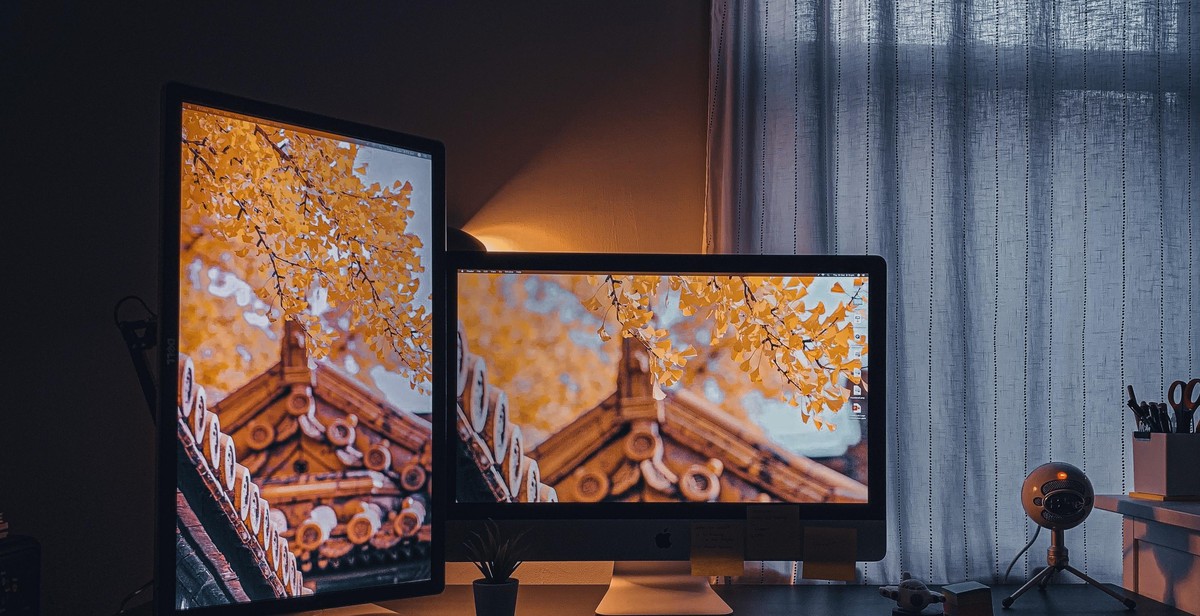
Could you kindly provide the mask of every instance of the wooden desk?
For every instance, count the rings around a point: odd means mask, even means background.
[[[716,586],[717,593],[734,609],[735,616],[889,616],[894,603],[880,596],[876,586],[741,586]],[[1018,588],[1018,584],[992,587],[995,616],[1058,615],[1071,616],[1127,614],[1138,616],[1178,616],[1185,613],[1149,599],[1135,597],[1138,603],[1136,612],[1127,611],[1122,605],[1098,590],[1081,584],[1053,584],[1044,592],[1033,590],[1025,594],[1010,609],[1002,609],[999,601]],[[518,597],[517,616],[591,616],[605,591],[606,586],[578,585],[574,586],[530,585],[521,587]],[[405,616],[474,616],[471,586],[456,585],[447,587],[443,595],[386,602],[379,604]]]
[[[1200,502],[1161,502],[1135,499],[1121,495],[1096,495],[1095,508],[1120,513],[1123,517],[1124,538],[1122,584],[1128,590],[1150,597],[1194,615],[1200,615]]]

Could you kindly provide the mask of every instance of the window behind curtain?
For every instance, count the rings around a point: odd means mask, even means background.
[[[1074,463],[1088,472],[1099,494],[1132,490],[1129,412],[1122,407],[1124,383],[1146,399],[1163,399],[1170,380],[1200,375],[1192,349],[1199,323],[1191,299],[1197,284],[1195,173],[1200,112],[1195,97],[1200,45],[1198,8],[1185,0],[1044,1],[716,0],[713,5],[707,245],[711,251],[761,253],[877,253],[887,258],[895,285],[889,336],[894,352],[889,423],[896,428],[889,443],[889,555],[882,563],[863,565],[860,579],[872,583],[898,579],[901,569],[940,583],[971,578],[993,583],[1034,531],[1017,502],[1016,491],[1028,470],[1051,459]],[[1106,582],[1120,577],[1120,521],[1113,513],[1095,512],[1084,526],[1067,534],[1075,566]],[[1013,571],[1016,580],[1044,562],[1045,534]],[[753,578],[792,580],[791,564],[768,564]]]

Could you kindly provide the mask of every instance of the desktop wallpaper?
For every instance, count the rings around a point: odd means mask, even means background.
[[[459,448],[456,495],[459,502],[681,502],[866,502],[866,409],[869,347],[866,339],[868,279],[853,275],[739,276],[488,272],[460,271],[457,278]]]
[[[182,110],[179,263],[180,293],[176,608],[265,600],[430,578],[429,474],[431,470],[431,246],[432,160],[425,154],[305,130],[198,106]]]

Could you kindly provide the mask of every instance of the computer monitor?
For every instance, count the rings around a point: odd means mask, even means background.
[[[159,454],[156,604],[158,614],[252,614],[290,612],[440,592],[444,579],[440,501],[443,403],[440,272],[444,241],[444,152],[437,142],[183,86],[168,86],[163,92],[163,241],[160,334]]]
[[[448,253],[447,280],[447,375],[447,435],[453,444],[447,547],[450,560],[467,560],[461,543],[489,517],[510,533],[525,529],[529,560],[688,561],[693,522],[794,516],[795,524],[780,526],[801,534],[802,526],[853,528],[857,561],[879,560],[885,554],[885,380],[868,373],[885,374],[886,267],[882,258],[871,256],[757,256],[469,253]],[[804,559],[796,541],[747,543],[746,560]]]

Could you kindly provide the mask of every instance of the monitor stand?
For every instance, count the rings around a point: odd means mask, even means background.
[[[394,616],[398,613],[374,604],[361,604],[350,606],[294,613],[289,616]]]
[[[714,591],[705,576],[692,576],[689,561],[615,561],[610,587],[595,611],[599,616],[731,615],[733,611]]]

